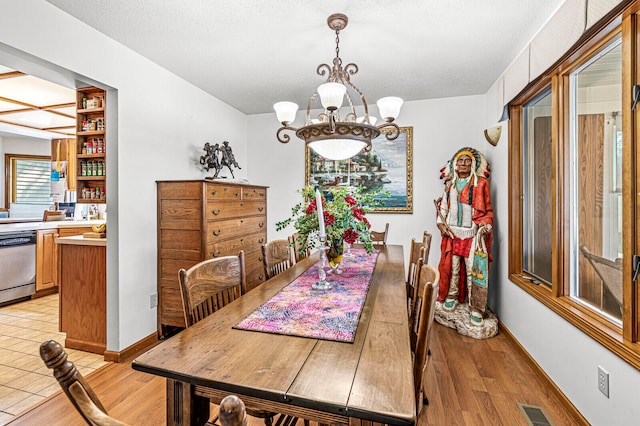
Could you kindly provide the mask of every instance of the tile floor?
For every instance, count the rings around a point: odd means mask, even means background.
[[[58,293],[44,297],[1,307],[0,308],[0,425],[4,425],[12,420],[14,416],[43,400],[60,389],[56,379],[52,376],[52,371],[45,366],[39,355],[39,346],[44,340],[53,339],[64,345],[65,334],[58,331]],[[107,364],[101,355],[68,349],[67,353],[70,359],[84,376]]]

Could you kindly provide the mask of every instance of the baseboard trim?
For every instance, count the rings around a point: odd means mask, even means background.
[[[566,410],[569,415],[573,418],[577,425],[589,426],[590,424],[579,411],[546,373],[529,353],[525,349],[503,323],[499,321],[500,331],[512,341],[518,351],[524,358],[527,363],[532,369],[538,378],[551,392],[558,399],[560,403]]]
[[[110,362],[114,362],[119,363],[132,357],[136,354],[145,351],[154,345],[158,342],[158,336],[156,331],[148,336],[128,347],[119,352],[106,350],[104,353],[104,360]]]
[[[36,293],[31,295],[31,300],[35,299],[53,294],[58,293],[58,288],[57,286],[45,289],[36,291]]]
[[[106,344],[93,342],[89,342],[82,340],[71,338],[67,336],[64,342],[64,347],[68,349],[72,349],[99,354],[104,354],[106,350]]]

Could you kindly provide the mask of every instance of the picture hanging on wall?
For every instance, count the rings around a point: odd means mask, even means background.
[[[322,189],[333,186],[361,186],[365,188],[365,193],[375,191],[388,192],[389,196],[382,196],[377,199],[381,204],[373,209],[373,213],[412,213],[412,138],[413,127],[401,127],[399,136],[394,140],[390,141],[386,139],[385,134],[390,130],[382,129],[382,134],[372,141],[372,148],[370,152],[361,152],[348,160],[328,160],[318,155],[314,150],[307,148],[306,153],[306,185],[318,186]]]

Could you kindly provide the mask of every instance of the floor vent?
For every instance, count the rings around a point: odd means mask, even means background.
[[[548,416],[542,407],[527,405],[519,403],[518,402],[518,406],[522,412],[529,425],[530,426],[553,426],[553,423],[549,420]]]

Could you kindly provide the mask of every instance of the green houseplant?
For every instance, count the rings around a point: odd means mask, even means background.
[[[376,204],[373,193],[363,194],[363,188],[359,187],[348,189],[344,187],[332,187],[326,191],[322,198],[323,215],[327,241],[328,251],[327,256],[330,260],[342,254],[343,241],[350,244],[357,242],[362,243],[367,253],[373,253],[370,231],[370,224],[366,216]],[[303,251],[319,247],[321,243],[317,237],[319,226],[314,187],[306,186],[297,191],[303,196],[303,201],[295,205],[291,211],[291,217],[275,224],[278,231],[292,224],[302,238],[303,244],[299,250]]]

